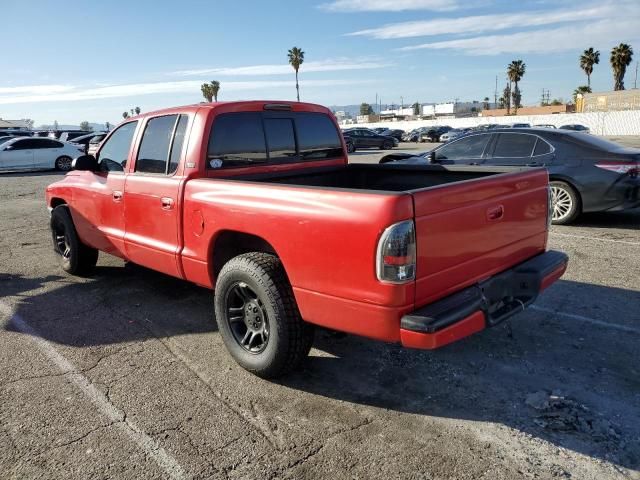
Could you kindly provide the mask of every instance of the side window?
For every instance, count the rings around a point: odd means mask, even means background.
[[[300,113],[295,118],[300,154],[303,159],[318,159],[340,157],[342,154],[342,144],[336,128],[333,122],[325,114],[309,113]]]
[[[131,121],[117,128],[103,145],[98,154],[98,159],[100,163],[100,171],[117,171],[122,172],[126,166],[131,145],[137,125],[138,121]]]
[[[168,174],[172,174],[176,171],[180,161],[184,143],[185,136],[189,118],[187,115],[181,115],[175,130],[174,138],[170,154],[169,161]]]
[[[493,153],[493,157],[529,157],[532,155],[537,137],[533,135],[512,133],[500,133],[498,137],[495,148]]]
[[[549,154],[547,153],[551,153],[551,147],[549,143],[548,143],[544,140],[540,138],[538,138],[536,144],[533,155],[535,156]]]
[[[436,160],[455,160],[476,159],[481,158],[490,138],[490,134],[478,134],[464,137],[458,140],[456,140],[436,150]]]
[[[14,150],[22,150],[34,148],[31,145],[32,141],[28,140],[17,140],[19,141],[15,141],[12,145]]]
[[[150,119],[147,123],[143,133],[135,166],[135,172],[146,173],[163,174],[167,173],[167,167],[173,135],[178,117],[178,115],[169,115]]]
[[[33,148],[43,149],[44,148],[62,148],[64,145],[60,142],[55,140],[49,139],[42,139],[44,140],[36,141],[32,141],[36,144]]]
[[[267,161],[265,138],[260,113],[236,113],[222,114],[214,120],[208,146],[207,164],[209,168],[233,167],[250,165],[256,163],[263,163]]]
[[[296,157],[296,147],[293,120],[289,118],[265,118],[264,123],[267,143],[269,150],[269,157],[270,161],[284,161]]]

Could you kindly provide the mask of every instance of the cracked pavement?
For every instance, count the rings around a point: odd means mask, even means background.
[[[227,354],[214,324],[211,292],[102,254],[95,275],[85,278],[67,276],[59,269],[51,248],[42,189],[58,177],[57,173],[0,174],[0,323],[0,469],[3,479],[291,478],[511,479],[516,478],[640,478],[640,370],[638,366],[640,331],[640,211],[585,216],[576,226],[552,228],[551,247],[568,251],[572,262],[565,278],[539,299],[536,306],[513,319],[510,328],[504,324],[436,352],[414,351],[361,338],[318,331],[312,354],[302,370],[275,383],[258,379],[238,367]],[[525,403],[526,397],[537,391],[566,397],[582,422],[606,421],[614,433],[605,438],[572,428],[571,417],[554,422],[555,411],[541,413]],[[380,154],[362,152],[355,161],[374,161]]]

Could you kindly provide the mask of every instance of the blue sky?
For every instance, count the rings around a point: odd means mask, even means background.
[[[330,105],[375,102],[376,92],[385,103],[433,102],[492,98],[497,74],[500,89],[504,88],[506,65],[513,59],[523,59],[528,68],[521,85],[525,105],[539,102],[542,88],[551,90],[551,96],[569,98],[575,87],[587,83],[578,65],[578,55],[591,46],[601,51],[601,62],[595,68],[591,83],[595,91],[612,89],[612,76],[608,59],[611,48],[621,42],[631,43],[640,59],[640,0],[521,0],[517,1],[459,0],[243,0],[119,1],[72,3],[35,0],[3,3],[2,36],[6,46],[0,65],[0,118],[32,118],[38,123],[120,122],[122,111],[138,106],[144,111],[201,101],[199,84],[214,79],[221,82],[219,100],[254,99],[295,99],[294,72],[287,64],[286,50],[296,45],[305,50],[305,61],[300,70],[301,100]],[[626,76],[626,88],[634,87],[635,59]]]

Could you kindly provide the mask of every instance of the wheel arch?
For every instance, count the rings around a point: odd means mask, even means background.
[[[575,181],[563,175],[553,174],[549,174],[549,182],[556,181],[562,182],[567,184],[573,189],[577,196],[579,201],[579,207],[581,213],[583,206],[583,201],[582,194],[580,189],[577,185]]]
[[[58,197],[52,197],[50,201],[49,205],[51,208],[55,208],[61,205],[67,205],[67,201],[62,198]]]
[[[215,280],[223,266],[230,260],[239,255],[250,252],[257,252],[268,253],[280,258],[275,248],[266,240],[259,236],[243,232],[232,230],[223,230],[212,241],[209,250],[209,254],[211,283],[215,285]]]

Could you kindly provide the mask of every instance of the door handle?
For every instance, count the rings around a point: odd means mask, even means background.
[[[172,198],[166,197],[162,197],[161,200],[161,205],[163,210],[171,210],[173,207],[174,202]]]
[[[123,194],[122,191],[113,191],[112,193],[112,197],[114,202],[118,202],[122,201]]]

